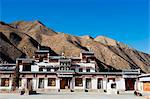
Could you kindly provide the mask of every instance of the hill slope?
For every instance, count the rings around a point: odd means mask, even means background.
[[[150,55],[142,52],[140,52],[134,49],[130,48],[126,45],[109,38],[103,36],[99,36],[95,38],[93,38],[89,36],[85,36],[79,37],[63,33],[58,33],[48,28],[40,22],[39,21],[29,22],[22,21],[18,21],[10,24],[7,24],[3,22],[0,23],[0,32],[1,44],[0,42],[1,48],[0,52],[1,54],[1,59],[0,57],[1,62],[14,62],[16,57],[25,57],[25,55],[31,57],[34,55],[34,52],[39,44],[43,46],[50,47],[53,53],[60,54],[63,52],[65,53],[65,56],[79,56],[80,51],[84,50],[88,50],[90,48],[95,54],[99,68],[101,71],[115,69],[119,70],[133,68],[133,69],[138,68],[145,72],[150,72]]]

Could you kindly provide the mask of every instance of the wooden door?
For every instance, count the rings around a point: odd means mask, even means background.
[[[90,89],[91,87],[91,78],[86,78],[86,89]]]
[[[128,78],[126,79],[125,80],[126,91],[129,90],[134,90],[135,80],[136,79]]]
[[[60,89],[65,89],[65,85],[66,83],[65,79],[61,79],[60,82]]]
[[[32,90],[33,85],[32,84],[32,78],[27,78],[27,88],[28,90]]]
[[[38,88],[44,88],[44,78],[39,78],[39,83]]]
[[[150,82],[144,82],[143,85],[143,90],[146,91],[150,91]]]

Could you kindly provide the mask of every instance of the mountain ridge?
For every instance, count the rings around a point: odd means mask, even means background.
[[[132,68],[135,69],[140,69],[144,72],[150,72],[150,55],[136,50],[129,47],[125,44],[119,42],[110,38],[103,36],[99,36],[95,38],[92,38],[92,37],[88,35],[84,36],[74,36],[72,35],[59,32],[56,32],[52,29],[48,28],[41,22],[37,20],[33,22],[29,22],[21,21],[9,24],[4,23],[0,23],[0,29],[1,35],[7,36],[6,37],[12,44],[9,45],[13,45],[21,51],[17,53],[22,53],[20,54],[14,55],[14,57],[21,57],[22,55],[21,54],[25,55],[31,57],[34,55],[34,51],[36,50],[38,45],[49,47],[53,52],[54,53],[60,55],[63,51],[65,54],[65,56],[79,56],[79,53],[83,50],[88,50],[89,47],[95,54],[96,58],[96,59],[100,69],[100,71],[104,71],[106,69],[110,69],[112,68],[117,70],[128,69]],[[8,58],[14,60],[14,59],[12,55],[8,53],[7,54]],[[5,45],[5,41],[2,47],[3,48],[8,48]],[[1,53],[5,55],[5,54],[1,49]],[[1,36],[1,37],[2,40],[2,36]]]

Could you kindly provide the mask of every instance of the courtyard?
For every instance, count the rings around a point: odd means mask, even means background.
[[[0,99],[17,99],[15,98],[20,99],[128,99],[126,98],[131,99],[150,99],[150,98],[147,97],[150,96],[150,93],[143,93],[143,96],[141,97],[135,96],[134,97],[133,92],[120,93],[119,95],[113,94],[100,93],[90,92],[72,92],[74,93],[68,92],[51,92],[49,93],[41,93],[34,95],[30,95],[24,94],[26,95],[21,95],[18,93],[0,93]]]

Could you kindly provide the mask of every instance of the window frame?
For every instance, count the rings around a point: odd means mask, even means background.
[[[56,86],[56,78],[48,78],[48,82],[47,86],[51,86],[52,87]],[[52,82],[53,80],[54,82],[53,83],[55,84],[52,84]]]
[[[0,86],[5,87],[9,87],[10,79],[8,78],[1,78],[1,81]],[[8,85],[6,85],[6,79],[8,81]]]
[[[75,78],[75,86],[80,87],[84,86],[83,85],[83,78]]]
[[[87,67],[86,72],[90,72],[91,70],[92,69],[88,68]]]
[[[83,68],[79,68],[79,72],[83,72]]]

